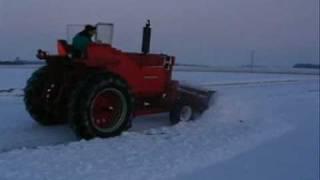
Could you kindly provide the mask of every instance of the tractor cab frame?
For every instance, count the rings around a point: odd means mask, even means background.
[[[114,25],[115,24],[111,23],[100,22],[95,25],[96,29],[96,33],[94,37],[93,36],[93,41],[97,43],[107,44],[112,45],[114,32]],[[84,29],[85,25],[79,24],[68,24],[66,28],[67,35],[67,42],[71,44],[72,42],[72,38],[79,32]]]

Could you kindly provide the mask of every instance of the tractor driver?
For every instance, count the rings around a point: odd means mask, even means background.
[[[72,41],[72,57],[75,58],[80,58],[84,57],[84,53],[85,53],[87,48],[90,43],[92,43],[92,38],[96,33],[96,27],[91,25],[86,25],[84,29],[75,36]]]

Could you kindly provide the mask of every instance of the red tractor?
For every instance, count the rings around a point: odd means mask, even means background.
[[[209,99],[214,92],[210,91],[197,89],[189,86],[179,84],[179,82],[172,80],[172,72],[175,61],[175,57],[163,54],[150,54],[149,49],[151,33],[150,23],[148,22],[144,28],[143,33],[142,53],[135,53],[123,52],[111,46],[113,28],[113,24],[97,23],[96,43],[89,44],[84,58],[77,59],[72,57],[70,52],[72,47],[64,40],[58,40],[58,55],[50,55],[46,52],[41,50],[38,51],[37,57],[46,61],[46,65],[34,72],[28,81],[25,90],[25,95],[24,99],[27,110],[35,121],[43,125],[54,125],[68,122],[76,134],[82,138],[88,139],[96,137],[109,137],[119,135],[121,132],[130,128],[132,119],[137,116],[166,112],[169,112],[171,124],[175,124],[181,121],[186,121],[191,120],[208,108]]]

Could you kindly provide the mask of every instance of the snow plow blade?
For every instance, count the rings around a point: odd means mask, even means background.
[[[180,84],[178,89],[180,100],[183,104],[184,103],[191,105],[198,113],[202,113],[206,110],[207,110],[210,104],[210,102],[213,96],[213,95],[217,92],[213,90],[209,90],[197,87],[191,86],[193,85]]]

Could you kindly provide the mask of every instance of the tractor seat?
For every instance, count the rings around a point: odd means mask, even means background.
[[[57,43],[57,48],[59,56],[63,56],[65,57],[69,56],[69,55],[71,52],[71,47],[67,42],[66,40],[58,40]]]

